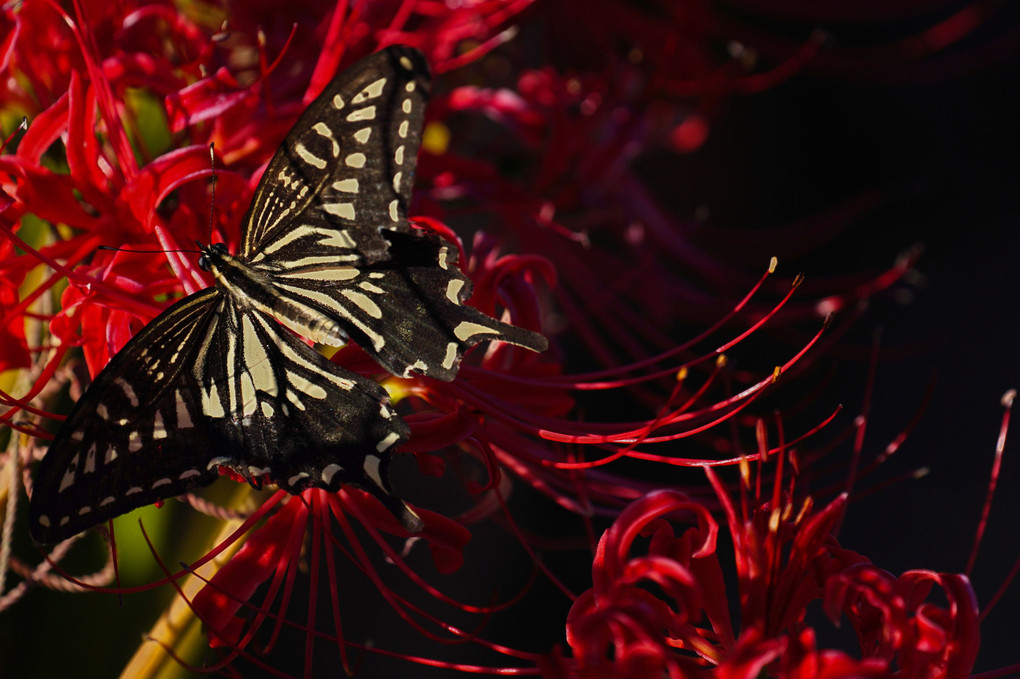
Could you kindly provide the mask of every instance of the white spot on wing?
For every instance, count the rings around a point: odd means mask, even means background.
[[[477,335],[488,334],[499,334],[497,330],[475,323],[464,321],[459,324],[454,330],[454,335],[462,341],[466,341],[471,338]]]
[[[402,138],[406,138],[409,130],[409,121],[403,120],[399,126],[398,131],[398,135]]]
[[[299,397],[297,393],[287,389],[286,394],[287,399],[293,403],[298,409],[302,411],[306,411],[306,407]]]
[[[297,143],[294,147],[294,151],[299,158],[308,164],[318,169],[323,169],[327,166],[327,162],[323,159],[313,154],[305,147],[303,143]]]
[[[332,480],[336,473],[342,471],[342,467],[336,464],[329,464],[323,470],[321,476],[323,482],[328,485]]]
[[[344,281],[356,278],[360,274],[359,270],[352,267],[337,267],[335,268],[326,268],[318,270],[302,270],[283,272],[276,275],[285,278],[292,278],[313,280],[336,281]]]
[[[218,393],[217,384],[211,383],[208,391],[200,388],[202,405],[202,411],[206,416],[214,418],[223,418],[226,414],[223,403]]]
[[[457,358],[459,346],[456,342],[450,342],[447,347],[446,354],[442,363],[443,369],[448,369],[452,368]]]
[[[167,432],[161,412],[157,410],[154,415],[153,434],[153,439],[163,439],[167,437]]]
[[[318,244],[325,247],[354,248],[356,244],[346,229],[337,230],[333,229],[316,229],[313,233],[324,237],[317,240]]]
[[[389,205],[389,216],[392,222],[396,222],[399,220],[398,207],[398,201],[394,198]]]
[[[381,288],[375,285],[369,281],[366,280],[359,283],[358,287],[369,292],[380,295],[384,294],[385,291]]]
[[[340,290],[342,295],[371,317],[378,319],[382,318],[382,311],[378,305],[368,296],[356,291],[347,289]]]
[[[138,431],[132,431],[129,435],[129,439],[128,448],[129,452],[136,452],[142,448],[143,441]]]
[[[169,485],[173,482],[168,478],[162,478],[155,481],[152,485],[152,490],[165,485]]]
[[[382,440],[377,443],[376,448],[377,452],[383,452],[395,444],[399,439],[399,435],[395,432],[391,432]]]
[[[186,480],[186,479],[201,475],[201,472],[196,469],[192,469],[182,472],[179,476],[179,480]]]
[[[287,370],[286,373],[287,378],[291,385],[301,392],[313,398],[320,400],[326,398],[327,394],[326,390],[320,386],[291,371]]]
[[[363,144],[367,143],[370,138],[372,130],[369,126],[358,131],[353,135],[356,141]]]
[[[262,345],[256,333],[254,325],[248,315],[242,315],[242,335],[244,359],[253,388],[257,389],[271,396],[277,396],[278,390],[276,381],[269,357]]]
[[[373,98],[379,97],[382,93],[387,81],[386,78],[381,78],[368,85],[352,99],[352,104],[358,104]]]
[[[240,377],[242,412],[243,417],[248,417],[256,412],[257,406],[256,390],[250,372],[244,372]]]
[[[348,155],[345,159],[345,164],[350,167],[355,168],[362,168],[366,164],[367,158],[365,154],[361,153],[355,153]]]
[[[454,279],[449,282],[446,293],[448,299],[455,304],[460,304],[460,293],[464,285],[464,280],[460,279]]]
[[[310,231],[308,226],[300,225],[285,233],[282,237],[268,245],[251,259],[254,263],[266,256],[271,254],[304,236]]]
[[[327,203],[322,206],[327,213],[337,216],[347,220],[353,221],[356,220],[354,203],[344,202],[346,203]]]
[[[312,129],[322,136],[330,140],[332,144],[332,154],[334,158],[338,156],[340,151],[340,147],[333,135],[332,131],[325,123],[319,122],[312,126]]]
[[[353,111],[345,118],[349,122],[355,122],[373,120],[376,116],[376,106],[369,106],[362,109]]]
[[[348,178],[334,183],[332,186],[335,190],[347,193],[358,193],[359,189],[359,181],[355,178]]]

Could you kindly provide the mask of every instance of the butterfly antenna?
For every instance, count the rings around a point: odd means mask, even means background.
[[[209,146],[210,156],[210,163],[212,175],[211,182],[211,191],[209,225],[209,235],[208,242],[212,244],[213,231],[215,212],[215,197],[217,181],[215,162],[214,142],[210,142]]]
[[[106,250],[131,253],[146,254],[180,253],[195,254],[201,254],[201,250],[181,249],[162,249],[144,250],[124,248],[102,245],[97,246],[97,250]]]

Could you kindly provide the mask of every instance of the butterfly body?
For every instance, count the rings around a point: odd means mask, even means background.
[[[456,267],[457,249],[434,235],[413,230],[406,219],[429,84],[428,69],[420,52],[396,45],[368,57],[338,76],[302,115],[268,165],[242,225],[240,252],[232,256],[222,243],[201,247],[200,266],[211,273],[216,285],[183,298],[153,319],[112,358],[67,416],[35,474],[29,521],[34,539],[53,543],[128,511],[211,483],[226,469],[257,487],[267,480],[294,494],[311,487],[333,490],[350,483],[374,494],[412,530],[421,526],[413,510],[391,495],[386,473],[390,454],[410,433],[378,382],[338,367],[298,337],[336,347],[351,339],[391,373],[407,377],[415,372],[446,380],[454,379],[463,351],[481,340],[496,339],[542,351],[547,343],[541,335],[500,322],[463,303],[470,295],[470,280]]]
[[[217,284],[242,306],[270,315],[298,334],[317,343],[338,347],[346,343],[348,338],[342,327],[305,302],[281,295],[268,276],[258,270],[247,265],[242,258],[231,256],[222,243],[202,248],[200,266],[214,275]]]

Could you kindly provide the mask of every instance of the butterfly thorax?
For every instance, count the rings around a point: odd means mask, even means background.
[[[310,305],[294,298],[281,295],[268,276],[256,267],[251,266],[240,257],[231,255],[222,243],[201,247],[200,267],[213,274],[218,287],[231,297],[239,307],[258,310],[273,317],[298,334],[315,342],[332,346],[343,346],[349,338],[338,324]]]

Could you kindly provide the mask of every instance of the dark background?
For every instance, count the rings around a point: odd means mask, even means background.
[[[984,500],[1003,411],[998,401],[1006,390],[1020,386],[1020,276],[1020,173],[1016,157],[1020,151],[1020,61],[1014,56],[977,70],[953,75],[932,66],[921,79],[890,70],[861,80],[806,73],[763,94],[729,99],[704,148],[683,161],[695,186],[683,190],[693,206],[699,199],[713,206],[712,214],[730,227],[773,227],[803,219],[864,191],[879,189],[888,196],[884,205],[866,214],[830,247],[782,267],[801,267],[810,275],[883,267],[915,242],[926,248],[917,268],[923,277],[914,297],[904,304],[876,301],[851,341],[867,348],[872,327],[882,327],[881,345],[889,351],[878,367],[865,449],[876,454],[905,427],[921,403],[930,380],[936,378],[932,401],[899,453],[865,485],[925,466],[931,474],[852,502],[840,543],[868,556],[875,564],[896,574],[912,568],[959,573],[965,568]],[[972,580],[982,607],[1002,583],[1020,552],[1020,465],[1015,417],[991,516]],[[982,626],[982,647],[977,673],[1020,661],[1015,632],[1020,628],[1020,592],[1015,584]],[[842,358],[836,388],[824,396],[845,402],[850,418],[859,411],[867,363]]]

